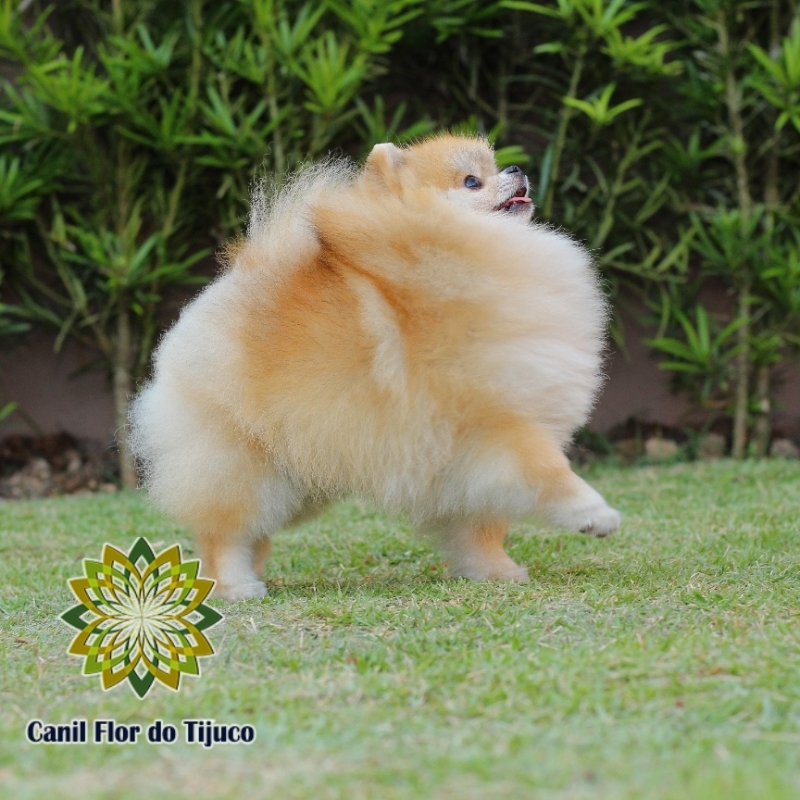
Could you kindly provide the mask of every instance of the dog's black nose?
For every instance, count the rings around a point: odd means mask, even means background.
[[[520,173],[523,171],[517,166],[513,165],[506,168],[502,171],[505,174],[511,174]]]

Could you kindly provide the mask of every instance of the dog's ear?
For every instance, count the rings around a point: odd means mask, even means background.
[[[400,182],[398,172],[403,162],[403,150],[390,143],[381,143],[374,146],[367,159],[365,168],[368,176],[383,182],[387,188],[396,193],[400,194]]]

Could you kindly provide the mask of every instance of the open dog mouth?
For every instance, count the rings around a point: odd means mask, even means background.
[[[522,186],[512,196],[502,203],[495,207],[495,211],[515,212],[526,205],[532,203],[531,198],[527,197],[527,187]]]

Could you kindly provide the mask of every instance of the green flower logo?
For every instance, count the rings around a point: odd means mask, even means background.
[[[138,538],[127,555],[109,544],[104,545],[101,561],[84,559],[84,577],[69,579],[69,587],[79,602],[60,617],[78,631],[67,653],[84,658],[83,675],[100,675],[103,689],[108,690],[127,680],[138,698],[144,698],[156,680],[173,690],[178,690],[182,675],[200,676],[199,658],[214,655],[214,650],[204,631],[221,621],[223,616],[203,603],[214,586],[214,581],[198,577],[200,562],[196,560],[182,562],[180,546],[175,544],[156,555],[145,538]]]

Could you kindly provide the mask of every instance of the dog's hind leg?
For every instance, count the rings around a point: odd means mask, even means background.
[[[253,547],[253,568],[256,575],[261,576],[265,570],[267,561],[272,552],[272,539],[267,535],[256,541]]]
[[[264,596],[266,589],[260,578],[269,549],[269,535],[291,523],[305,507],[303,492],[277,472],[262,445],[231,426],[221,424],[215,414],[201,411],[200,405],[180,386],[161,381],[150,386],[135,402],[132,415],[134,448],[143,470],[145,483],[155,503],[195,533],[199,545],[202,575],[216,579],[215,593],[229,599]]]
[[[451,522],[444,530],[440,540],[442,549],[448,561],[448,572],[455,577],[464,577],[474,580],[498,580],[522,582],[528,582],[528,570],[516,564],[505,552],[503,546],[508,529],[508,522],[504,520],[484,521],[466,518]]]
[[[215,594],[230,600],[244,599],[265,596],[266,587],[260,578],[271,550],[271,534],[289,525],[304,511],[303,495],[285,478],[276,474],[271,467],[261,465],[260,479],[246,491],[242,485],[240,472],[234,497],[223,492],[215,493],[213,502],[207,504],[201,516],[193,521],[192,527],[197,531],[203,572],[216,580]]]

